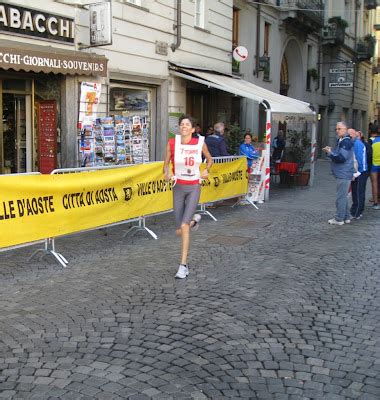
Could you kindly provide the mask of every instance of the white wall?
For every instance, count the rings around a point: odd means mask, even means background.
[[[208,8],[205,30],[194,28],[195,3],[189,0],[182,2],[182,41],[180,47],[174,53],[169,46],[176,41],[176,31],[172,28],[176,21],[176,14],[175,1],[159,0],[146,0],[142,3],[144,7],[136,7],[130,4],[114,0],[112,4],[113,20],[113,44],[109,46],[96,48],[91,50],[104,55],[109,59],[109,70],[125,71],[131,74],[168,77],[168,61],[201,67],[205,67],[222,72],[230,72],[231,64],[230,60],[232,19],[232,0],[214,1],[207,2]],[[84,10],[77,11],[78,41],[88,44],[88,12]],[[168,49],[168,55],[163,55],[156,54],[155,47],[156,41],[166,42]]]

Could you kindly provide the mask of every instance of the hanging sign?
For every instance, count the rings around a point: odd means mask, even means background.
[[[341,73],[339,74],[346,73],[353,73],[354,71],[354,69],[350,67],[348,68],[331,68],[329,69],[329,73]]]
[[[90,42],[91,46],[97,46],[112,45],[112,23],[111,2],[106,1],[108,2],[89,4],[90,26]]]
[[[347,67],[339,66],[339,65],[335,68],[329,68],[329,87],[332,88],[352,88],[353,86],[354,74],[354,67]]]
[[[334,83],[329,83],[329,87],[332,88],[352,88],[353,86],[353,82],[332,82]]]
[[[243,46],[237,46],[233,51],[233,56],[234,60],[240,62],[245,61],[248,57],[248,50]]]

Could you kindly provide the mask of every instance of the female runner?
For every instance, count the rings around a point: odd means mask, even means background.
[[[173,178],[176,182],[173,188],[173,195],[174,211],[176,223],[176,234],[181,236],[181,261],[177,273],[175,277],[181,279],[186,278],[189,273],[187,262],[190,238],[190,229],[197,230],[201,216],[195,213],[199,200],[201,187],[200,183],[202,179],[206,179],[212,164],[212,158],[202,136],[193,138],[192,135],[195,130],[194,124],[191,117],[185,116],[179,120],[180,134],[168,142],[164,164],[164,173],[166,182]],[[207,164],[205,169],[200,174],[200,165],[202,162],[202,153],[206,160]],[[172,162],[174,177],[168,166],[170,162]]]

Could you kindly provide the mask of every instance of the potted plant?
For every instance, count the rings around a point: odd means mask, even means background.
[[[228,137],[227,136],[229,151],[231,155],[238,154],[239,154],[239,147],[242,142],[243,142],[244,138],[239,125],[237,124],[231,124],[229,128]]]
[[[348,26],[348,25],[347,21],[343,19],[339,16],[333,16],[335,17],[331,17],[328,21],[329,25],[329,29],[331,33],[331,36],[335,38],[335,42],[337,45],[341,45],[344,43],[345,37],[345,31]]]
[[[287,130],[287,141],[289,144],[286,149],[286,158],[288,162],[303,163],[305,162],[307,158],[310,151],[311,142],[307,135],[307,132],[303,131],[291,130]]]
[[[374,55],[376,43],[377,42],[376,37],[371,35],[372,34],[367,34],[364,38],[364,40],[368,46],[368,55],[369,53],[370,57],[373,57]]]
[[[319,77],[317,69],[313,68],[307,70],[308,75],[314,80],[318,80]]]
[[[328,23],[330,24],[334,24],[338,27],[344,30],[348,27],[348,22],[339,16],[336,16],[329,18]]]
[[[308,136],[306,131],[287,130],[287,137],[289,144],[286,148],[286,160],[290,162],[298,163],[298,174],[296,180],[297,185],[302,186],[306,186],[308,183],[310,175],[310,171],[307,170],[305,171],[302,170],[306,162],[309,158],[311,145],[311,141]]]

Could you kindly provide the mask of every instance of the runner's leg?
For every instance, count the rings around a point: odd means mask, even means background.
[[[176,233],[177,235],[181,235],[181,228],[185,206],[185,196],[186,194],[184,190],[184,185],[178,185],[178,184],[174,186],[173,191],[173,208],[175,217],[176,229]]]
[[[377,176],[378,172],[371,172],[371,176],[372,190],[372,194],[373,200],[375,204],[378,203],[378,191],[377,180]]]
[[[181,264],[187,265],[187,260],[189,248],[190,240],[190,224],[193,216],[195,212],[199,201],[200,193],[200,185],[187,185],[188,187],[186,191],[185,204],[185,208],[182,219],[181,230],[182,245],[181,256]]]

